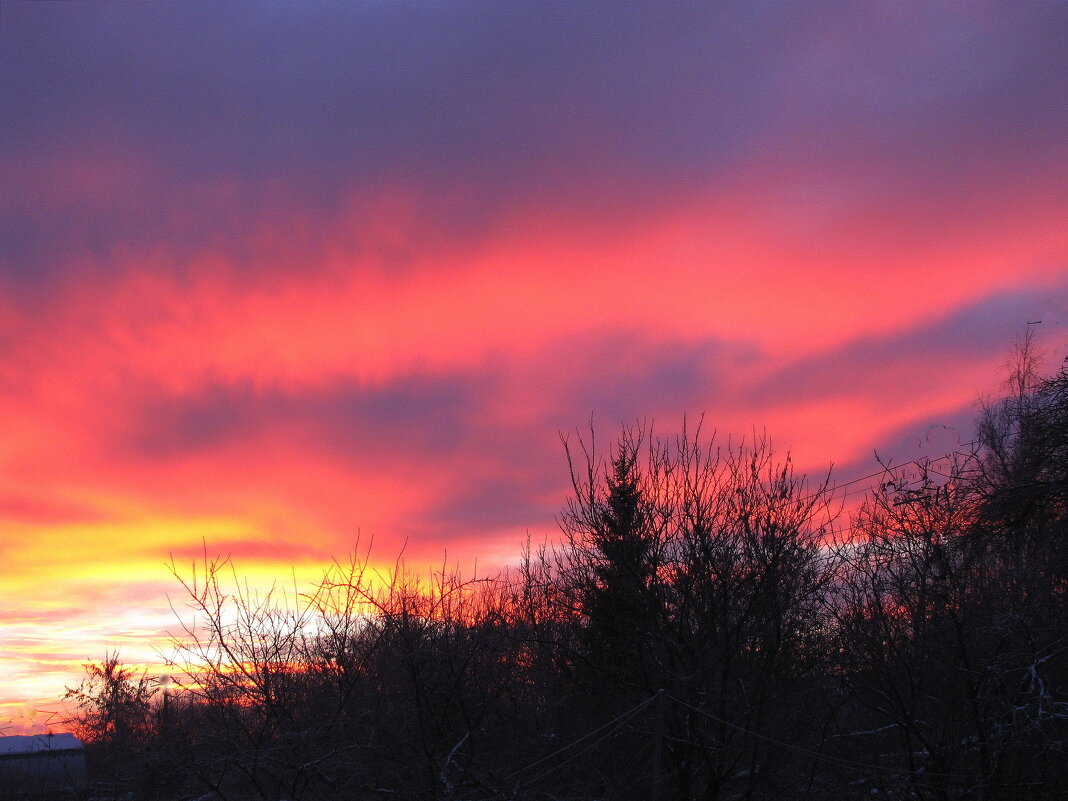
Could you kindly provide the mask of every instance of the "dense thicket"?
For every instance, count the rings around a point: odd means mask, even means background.
[[[154,689],[111,659],[91,668],[85,685],[71,695],[81,706],[78,731],[98,746],[97,774],[136,798],[317,799],[911,799],[1068,798],[1068,550],[1065,533],[1068,492],[1068,373],[1037,381],[1023,370],[1011,396],[984,409],[975,443],[947,459],[890,469],[858,511],[840,514],[830,482],[808,483],[759,436],[741,445],[720,447],[697,431],[667,441],[642,428],[626,428],[603,459],[591,440],[566,442],[573,486],[557,545],[527,550],[519,567],[501,576],[466,579],[446,569],[423,581],[398,567],[385,579],[371,575],[362,559],[335,565],[310,594],[288,599],[250,597],[220,562],[182,579],[192,610],[175,642],[180,658],[175,686]]]

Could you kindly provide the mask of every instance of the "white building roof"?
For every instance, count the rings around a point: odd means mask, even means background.
[[[71,733],[60,733],[44,735],[32,735],[24,736],[20,735],[0,737],[0,756],[8,755],[29,754],[51,751],[62,751],[83,749],[84,745]]]

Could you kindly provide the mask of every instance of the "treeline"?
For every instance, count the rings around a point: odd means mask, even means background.
[[[426,580],[397,569],[380,582],[359,557],[333,567],[314,590],[293,602],[247,594],[222,562],[181,579],[193,611],[177,641],[184,662],[170,687],[122,666],[115,656],[89,668],[85,683],[69,695],[80,704],[76,730],[94,744],[95,770],[133,798],[298,801],[302,799],[575,799],[1051,799],[1068,797],[1068,372],[1038,380],[1022,369],[1014,393],[982,411],[975,440],[948,458],[888,470],[855,512],[843,514],[830,481],[811,483],[774,455],[766,439],[721,448],[692,431],[666,441],[640,428],[624,429],[604,460],[588,441],[567,443],[574,493],[559,517],[563,536],[551,547],[528,549],[518,567],[500,576],[467,578],[446,569]]]

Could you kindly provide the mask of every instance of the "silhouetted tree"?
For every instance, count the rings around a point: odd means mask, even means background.
[[[562,520],[565,541],[557,556],[562,595],[583,614],[586,636],[576,661],[589,667],[587,682],[597,691],[618,696],[615,711],[662,689],[682,702],[665,702],[664,777],[674,798],[714,798],[743,793],[750,795],[796,789],[800,780],[783,749],[769,748],[764,737],[769,730],[786,739],[808,738],[810,728],[795,725],[811,696],[805,683],[815,680],[822,656],[821,592],[829,576],[821,543],[834,517],[825,482],[814,487],[793,473],[789,458],[778,462],[766,438],[722,450],[685,432],[674,441],[661,440],[640,428],[624,430],[608,465],[598,462],[593,448],[583,450],[584,464],[571,463],[575,493]],[[636,756],[630,763],[648,766],[647,760]],[[625,784],[615,797],[628,797]],[[647,739],[637,746],[648,754]]]
[[[150,762],[150,754],[146,744],[151,742],[156,732],[157,716],[153,701],[159,685],[145,672],[124,666],[117,651],[111,651],[100,661],[85,664],[85,674],[78,688],[68,688],[65,697],[74,704],[74,712],[65,722],[78,738],[87,744],[92,768],[96,776],[109,782],[130,782],[143,775]]]

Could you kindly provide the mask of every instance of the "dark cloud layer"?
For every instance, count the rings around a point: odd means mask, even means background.
[[[848,198],[861,191],[973,205],[1006,192],[1007,175],[1030,170],[1044,192],[1063,184],[1065,165],[1033,162],[1037,150],[1060,149],[1068,108],[1068,61],[1060,36],[1068,27],[1064,3],[938,5],[907,10],[897,4],[778,3],[676,4],[556,3],[397,3],[53,4],[6,2],[0,20],[0,105],[8,111],[0,128],[4,170],[3,269],[23,286],[51,280],[90,255],[105,270],[114,251],[166,249],[178,269],[200,250],[221,249],[247,268],[264,269],[308,250],[349,223],[338,214],[353,203],[403,186],[424,233],[471,239],[518,209],[531,206],[619,216],[748,172],[776,170],[781,190]],[[104,158],[127,179],[86,177],[83,167]],[[823,185],[789,188],[801,164]],[[874,180],[873,165],[893,161],[895,170]],[[276,229],[249,241],[248,231],[263,228],[266,217]],[[352,247],[368,246],[349,230]],[[948,125],[967,136],[944,137]]]
[[[175,393],[143,386],[128,394],[114,430],[102,432],[105,447],[114,457],[152,469],[192,458],[232,459],[234,475],[276,459],[281,469],[294,469],[294,464],[325,459],[350,471],[355,482],[362,471],[384,471],[402,478],[413,465],[432,461],[454,476],[451,495],[433,498],[422,512],[395,525],[412,529],[421,540],[446,539],[457,534],[550,521],[566,491],[567,471],[560,435],[587,435],[591,421],[602,437],[613,437],[618,427],[664,413],[664,426],[677,426],[686,412],[696,413],[715,399],[719,383],[740,361],[756,355],[720,342],[648,344],[636,334],[606,332],[556,344],[530,361],[503,359],[476,371],[460,371],[443,375],[411,375],[374,387],[343,379],[308,388],[257,387],[251,383],[208,380],[187,392]],[[518,422],[497,412],[503,390],[522,383],[531,386],[541,411]]]
[[[182,168],[212,173],[232,169],[247,177],[269,177],[291,170],[321,170],[325,179],[342,163],[345,181],[400,168],[464,173],[475,167],[507,180],[504,161],[526,170],[529,160],[577,150],[671,152],[685,144],[677,126],[711,110],[694,99],[725,99],[721,86],[737,82],[738,62],[729,57],[734,43],[721,35],[714,10],[682,5],[669,14],[597,4],[232,4],[192,9],[111,5],[75,10],[47,10],[11,3],[5,24],[13,71],[5,82],[7,100],[24,112],[9,126],[9,141],[27,147],[67,126],[91,121],[96,131],[131,134],[134,142]],[[588,136],[609,133],[614,121],[627,122],[594,148]],[[708,148],[716,143],[694,137],[690,147]]]
[[[773,373],[744,393],[742,400],[759,408],[772,400],[786,396],[800,403],[836,397],[845,397],[903,401],[921,385],[929,389],[958,380],[958,374],[951,369],[954,363],[988,362],[1008,353],[1014,339],[1026,330],[1028,322],[1035,322],[1036,310],[1051,307],[1052,300],[1068,298],[1068,280],[1057,286],[1038,289],[1020,288],[989,296],[942,317],[891,336],[871,337],[848,342],[830,352],[799,361]],[[1056,328],[1063,320],[1051,319],[1043,322],[1048,331]]]
[[[480,405],[485,402],[486,384],[493,379],[476,376],[461,375],[442,378],[415,375],[382,387],[364,387],[343,379],[323,389],[289,392],[278,389],[258,389],[248,383],[210,382],[189,394],[150,394],[134,401],[127,429],[118,442],[117,452],[136,459],[165,460],[256,442],[268,432],[293,430],[298,445],[330,453],[343,459],[380,460],[396,451],[411,456],[427,453],[445,456],[469,441]]]

